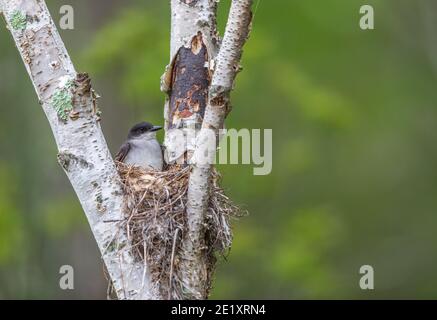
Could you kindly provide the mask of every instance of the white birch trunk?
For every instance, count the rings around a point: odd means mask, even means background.
[[[220,40],[216,34],[216,0],[172,0],[172,19],[171,60],[175,59],[181,47],[189,47],[192,37],[201,31],[208,51],[208,66],[212,74],[207,92],[207,98],[203,107],[205,112],[202,118],[183,119],[186,123],[180,127],[197,128],[202,122],[202,128],[217,130],[222,127],[229,105],[229,97],[235,77],[238,72],[243,46],[248,36],[250,29],[252,0],[233,0],[223,42],[220,47]],[[209,195],[209,179],[211,172],[211,166],[193,163],[189,182],[187,212],[188,225],[187,232],[183,237],[181,257],[181,270],[186,298],[193,299],[203,299],[208,297],[208,276],[206,257],[206,249],[204,241],[204,227]],[[186,149],[177,149],[183,142],[170,139],[170,135],[166,134],[166,146],[170,156],[170,161],[176,160],[186,151],[188,159],[194,154],[194,160],[197,153],[202,153],[206,150],[211,150],[206,144],[211,141],[206,130],[201,130],[198,138],[190,140]],[[179,89],[171,86],[169,73],[178,72],[176,65],[170,65],[170,69],[164,77],[164,89]],[[166,123],[174,125],[175,121],[169,118],[169,107],[172,111],[171,102],[166,105],[165,111]],[[195,123],[186,125],[190,120]],[[217,56],[217,48],[221,48]],[[168,124],[166,128],[172,127]]]
[[[163,78],[163,89],[170,94],[164,111],[166,123],[166,133],[165,144],[169,163],[183,160],[185,155],[189,159],[195,149],[195,136],[186,132],[200,129],[202,122],[202,114],[205,110],[207,102],[207,95],[209,84],[209,64],[216,56],[220,41],[216,28],[217,1],[211,0],[171,0],[171,49],[170,56],[171,62]],[[199,220],[199,216],[191,214],[192,209],[196,204],[198,198],[190,197],[187,206],[187,232],[183,234],[180,267],[183,287],[186,299],[202,299],[207,297],[207,267],[204,258],[205,245],[202,235],[203,218]],[[192,72],[192,78],[196,78],[197,82],[181,84],[179,89],[175,87],[180,84],[172,83],[181,68],[187,68],[187,72]],[[175,98],[185,102],[192,115],[177,117],[171,111],[175,109],[174,102]],[[206,56],[203,62],[204,68],[195,68],[191,71],[187,65],[193,64],[203,44],[205,48]],[[184,131],[185,137],[182,141],[180,134],[173,138],[171,134],[172,129]],[[184,48],[190,48],[193,53],[192,57],[185,53]],[[172,97],[173,92],[183,92],[178,97]],[[198,100],[190,98],[199,92]],[[207,190],[209,185],[207,183],[202,186]],[[201,88],[196,87],[197,83],[202,83]],[[181,61],[182,67],[177,63]],[[197,108],[193,107],[197,103]]]
[[[0,0],[0,8],[34,86],[40,102],[50,124],[59,150],[58,161],[65,171],[80,201],[100,250],[117,295],[119,299],[142,299],[159,298],[157,291],[150,287],[145,266],[134,261],[125,233],[125,228],[119,225],[123,217],[122,207],[124,199],[118,174],[99,124],[99,117],[96,105],[96,98],[90,86],[90,80],[86,74],[77,74],[43,0]]]
[[[242,49],[249,35],[252,15],[251,10],[252,0],[233,0],[229,15],[224,37],[218,55],[215,60],[215,67],[213,71],[206,110],[201,130],[196,140],[196,149],[193,158],[201,159],[207,150],[212,150],[208,144],[215,141],[210,139],[210,130],[215,130],[218,137],[218,129],[222,128],[225,117],[228,112],[230,93],[233,88],[234,80],[240,69],[240,62],[242,54]],[[209,192],[209,182],[212,168],[210,164],[193,163],[189,182],[187,212],[189,218],[192,222],[190,226],[190,235],[186,245],[197,255],[192,257],[198,259],[192,263],[202,264],[206,254],[199,247],[199,241],[202,237],[202,227],[205,222],[206,212],[208,208]],[[206,298],[205,288],[201,286],[207,281],[204,274],[200,273],[192,278],[193,290],[197,292],[199,296]]]

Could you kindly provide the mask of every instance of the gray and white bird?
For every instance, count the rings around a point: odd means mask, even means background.
[[[163,128],[159,126],[155,126],[148,122],[142,122],[137,124],[130,129],[127,139],[122,145],[115,157],[116,160],[125,164],[138,166],[146,170],[157,170],[162,171],[163,167],[163,155],[161,146],[156,138],[156,131],[157,131]]]

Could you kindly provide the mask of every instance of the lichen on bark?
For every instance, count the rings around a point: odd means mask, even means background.
[[[60,119],[67,121],[70,114],[73,109],[73,96],[72,89],[74,85],[74,81],[72,79],[68,79],[64,85],[56,90],[53,95],[51,100],[51,104],[56,111]]]
[[[26,15],[22,12],[18,10],[14,10],[10,17],[10,24],[14,30],[23,30],[26,28],[27,24],[27,20]]]

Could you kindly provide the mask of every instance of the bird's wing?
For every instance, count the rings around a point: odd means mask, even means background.
[[[115,157],[115,160],[120,162],[124,162],[125,159],[127,155],[131,148],[131,147],[130,143],[126,142],[120,148],[118,152]]]

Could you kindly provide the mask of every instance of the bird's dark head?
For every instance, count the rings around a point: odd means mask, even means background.
[[[160,126],[155,126],[148,122],[142,122],[138,124],[137,124],[131,128],[128,135],[128,139],[140,138],[143,136],[153,136],[157,133],[155,132],[163,128]]]

